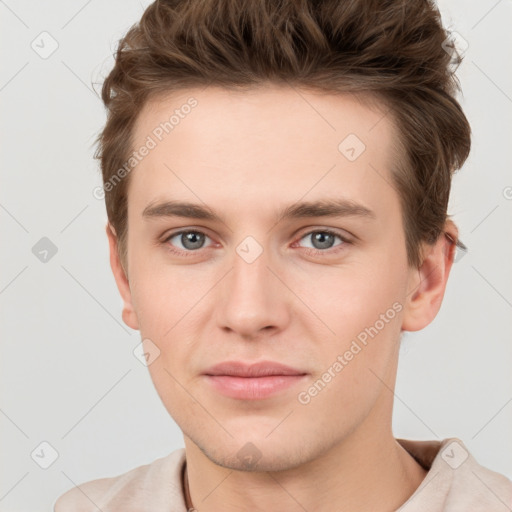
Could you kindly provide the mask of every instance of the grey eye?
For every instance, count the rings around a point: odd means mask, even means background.
[[[169,243],[170,241],[176,238],[182,246],[177,248],[182,249],[191,251],[196,250],[202,248],[207,237],[205,234],[198,231],[182,231],[184,232],[177,233],[168,238]]]
[[[341,243],[344,243],[340,236],[334,233],[327,231],[317,230],[319,231],[313,231],[305,235],[301,240],[310,239],[312,244],[312,248],[320,250],[325,249],[329,249],[335,246],[341,244],[333,244],[336,238],[340,239]]]

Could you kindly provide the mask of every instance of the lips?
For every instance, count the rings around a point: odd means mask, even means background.
[[[229,361],[215,365],[204,372],[205,379],[214,390],[228,397],[240,400],[262,400],[285,390],[301,382],[306,377],[307,373],[289,366],[270,361],[264,361],[253,364],[234,361]]]
[[[229,361],[220,363],[210,368],[204,372],[205,375],[216,376],[228,376],[253,378],[258,377],[275,376],[279,375],[283,376],[304,375],[307,373],[305,372],[280,363],[269,361],[263,361],[251,364],[235,361]]]

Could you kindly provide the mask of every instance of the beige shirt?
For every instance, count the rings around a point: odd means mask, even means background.
[[[512,510],[512,482],[507,478],[478,464],[461,441],[455,437],[440,441],[417,441],[396,439],[428,472],[421,484],[405,503],[396,512],[503,512]],[[143,512],[187,512],[183,489],[183,472],[185,461],[185,448],[173,452],[146,465],[140,466],[118,476],[90,481],[69,490],[58,499],[54,506],[54,512]]]

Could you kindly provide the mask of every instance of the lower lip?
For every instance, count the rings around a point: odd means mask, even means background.
[[[232,398],[246,400],[258,400],[266,398],[290,387],[302,380],[306,375],[280,375],[260,377],[241,377],[217,375],[206,375],[207,379],[216,390],[225,395]]]

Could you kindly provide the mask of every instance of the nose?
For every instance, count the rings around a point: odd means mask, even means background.
[[[270,269],[266,249],[262,253],[256,260],[249,263],[237,253],[234,254],[232,268],[222,281],[216,309],[216,320],[219,327],[225,331],[234,333],[246,339],[254,339],[264,334],[268,335],[285,329],[289,321],[291,299],[290,294],[282,282],[275,274],[280,274],[277,268]]]

